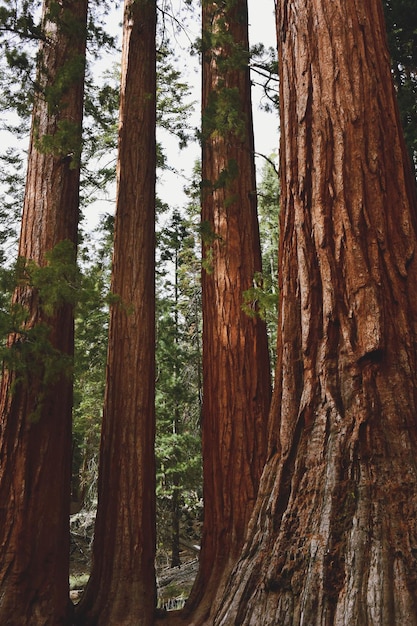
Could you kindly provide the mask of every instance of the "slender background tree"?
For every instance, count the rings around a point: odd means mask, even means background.
[[[201,433],[200,429],[201,407],[201,315],[200,260],[195,251],[196,235],[188,221],[180,215],[178,211],[174,211],[167,225],[160,231],[158,249],[160,256],[158,267],[157,331],[157,393],[156,397],[157,429],[156,441],[158,524],[160,548],[166,548],[168,541],[171,554],[171,567],[181,566],[181,539],[191,543],[197,529],[188,537],[184,537],[186,524],[193,527],[193,522],[198,520],[201,507]]]

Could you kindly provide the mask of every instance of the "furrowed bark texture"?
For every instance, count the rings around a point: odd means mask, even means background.
[[[112,626],[144,625],[153,623],[156,590],[154,566],[155,550],[155,469],[154,452],[155,418],[154,400],[155,368],[154,361],[155,339],[154,241],[156,148],[155,139],[156,62],[155,57],[156,3],[152,0],[128,0],[125,4],[119,141],[118,186],[112,281],[112,291],[119,300],[111,308],[106,389],[100,456],[99,497],[93,551],[93,563],[90,581],[79,607],[78,623]]]
[[[266,330],[264,322],[256,317],[250,317],[242,310],[243,292],[253,286],[254,273],[262,271],[257,216],[250,86],[248,63],[247,0],[233,2],[203,2],[203,156],[202,165],[203,185],[202,208],[204,266],[202,278],[203,300],[203,385],[202,436],[204,472],[204,519],[199,573],[185,613],[192,612],[186,623],[204,623],[213,609],[213,594],[224,582],[242,547],[248,521],[255,501],[266,452],[266,430],[271,391]]]
[[[9,626],[55,626],[69,623],[71,616],[68,579],[69,563],[69,510],[70,500],[72,384],[69,375],[61,375],[47,385],[44,377],[44,359],[40,352],[38,367],[19,382],[14,371],[3,368],[0,393],[0,623]],[[40,57],[43,68],[38,71],[38,79],[43,91],[35,99],[19,250],[19,255],[41,266],[46,264],[45,255],[63,240],[70,240],[76,248],[79,205],[79,159],[55,142],[60,125],[70,123],[72,129],[73,149],[81,149],[81,135],[87,4],[85,0],[62,2],[58,21],[48,20],[50,2],[45,2],[43,12],[44,25],[49,40],[41,44]],[[24,332],[42,324],[50,326],[49,338],[52,348],[69,357],[73,356],[73,309],[70,303],[57,306],[53,314],[46,314],[35,288],[22,283],[15,290],[13,301],[27,310],[26,321],[21,333],[9,337],[9,347],[24,346]],[[51,101],[50,90],[56,88],[60,76],[69,66],[74,69],[67,84],[60,90],[56,100]],[[51,137],[54,148],[40,147],[45,137]]]
[[[279,0],[277,18],[280,75],[282,204],[281,208],[279,358],[270,424],[269,455],[243,555],[230,579],[214,623],[218,625],[396,626],[417,624],[417,527],[416,330],[417,310],[416,206],[415,189],[401,133],[392,83],[380,0],[331,0]]]

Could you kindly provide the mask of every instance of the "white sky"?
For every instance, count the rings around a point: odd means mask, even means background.
[[[190,174],[195,162],[200,156],[200,147],[195,143],[180,151],[176,148],[175,141],[165,135],[159,139],[163,142],[170,162],[183,173],[184,178],[169,172],[164,172],[158,182],[158,195],[166,202],[174,207],[180,208],[186,199],[182,191],[186,179]],[[262,43],[267,47],[276,47],[276,37],[274,11],[274,0],[248,0],[250,29],[249,33],[251,45]],[[269,156],[273,153],[277,153],[279,140],[278,129],[278,115],[261,111],[259,105],[259,100],[262,96],[260,89],[254,89],[252,94],[254,121],[255,145],[255,151]],[[195,92],[194,98],[198,101],[201,82],[198,67],[198,59],[192,57],[184,68],[187,80],[193,85]],[[193,41],[200,36],[200,26],[196,25],[195,30],[190,28],[189,37]],[[197,102],[194,118],[192,122],[196,127],[200,124],[200,106]],[[257,165],[258,170],[262,168],[265,159],[257,158]],[[187,59],[187,50],[183,49],[184,58]],[[173,3],[181,3],[181,0],[173,0]],[[184,47],[188,42],[184,40]]]

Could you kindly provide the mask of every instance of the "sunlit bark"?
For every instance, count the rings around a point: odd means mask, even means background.
[[[270,421],[269,456],[243,556],[230,579],[215,620],[215,625],[392,625],[417,625],[417,435],[416,330],[417,310],[416,201],[411,171],[400,128],[387,51],[381,1],[279,0],[277,18],[279,50],[281,125],[281,216],[279,352],[275,392]]]
[[[261,262],[256,200],[256,191],[248,51],[248,20],[246,0],[234,2],[203,2],[203,85],[202,230],[204,253],[202,284],[203,296],[203,399],[202,421],[204,494],[204,521],[199,574],[185,612],[191,623],[205,622],[212,610],[214,594],[222,585],[241,550],[248,522],[255,500],[266,453],[266,429],[271,390],[266,330],[264,322],[256,316],[251,317],[242,310],[245,291],[252,287],[256,273],[261,271]]]

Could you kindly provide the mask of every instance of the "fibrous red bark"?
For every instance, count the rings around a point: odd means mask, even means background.
[[[12,626],[55,626],[69,622],[71,614],[68,577],[69,563],[69,508],[70,504],[72,379],[65,371],[46,381],[44,356],[40,347],[36,355],[38,368],[31,362],[21,377],[12,369],[3,368],[0,392],[0,512],[0,623]],[[38,79],[41,90],[35,97],[19,252],[19,256],[40,266],[47,264],[46,255],[64,240],[72,243],[74,254],[76,249],[79,205],[79,154],[81,143],[87,4],[86,0],[61,3],[59,15],[50,19],[51,2],[45,1],[43,11],[43,27],[48,36],[40,46]],[[73,354],[73,306],[70,302],[58,303],[52,312],[44,309],[37,290],[25,280],[15,290],[12,302],[26,310],[25,320],[19,332],[9,338],[9,349],[18,350],[24,344],[27,331],[46,324],[51,350],[71,358]],[[59,129],[69,124],[72,130],[72,145],[67,154],[59,139]],[[62,83],[62,76],[71,67],[72,71],[66,85]],[[56,94],[53,103],[51,97],[52,90]]]
[[[265,324],[258,316],[250,317],[242,309],[243,293],[253,286],[254,275],[261,270],[261,261],[257,213],[248,47],[248,20],[246,0],[232,2],[203,2],[203,83],[202,230],[204,253],[202,282],[203,304],[203,398],[202,421],[204,501],[204,520],[199,573],[184,614],[187,623],[202,623],[210,619],[215,591],[221,587],[241,550],[248,522],[255,500],[266,453],[266,429],[271,393],[268,350]]]
[[[156,23],[156,5],[154,0],[125,0],[119,137],[118,182],[112,277],[112,291],[117,300],[111,307],[106,385],[100,455],[98,507],[93,548],[93,563],[91,577],[78,609],[78,623],[112,626],[145,625],[153,623],[156,600],[155,565],[155,472],[154,449],[155,423],[154,391],[155,387],[155,342],[154,235],[156,149],[155,145],[156,57],[155,37]]]
[[[245,548],[224,592],[215,625],[384,625],[417,624],[417,459],[416,309],[417,305],[416,210],[415,186],[402,137],[385,38],[381,1],[278,0],[277,27],[279,50],[281,127],[281,200],[279,356],[270,422],[269,454]]]

